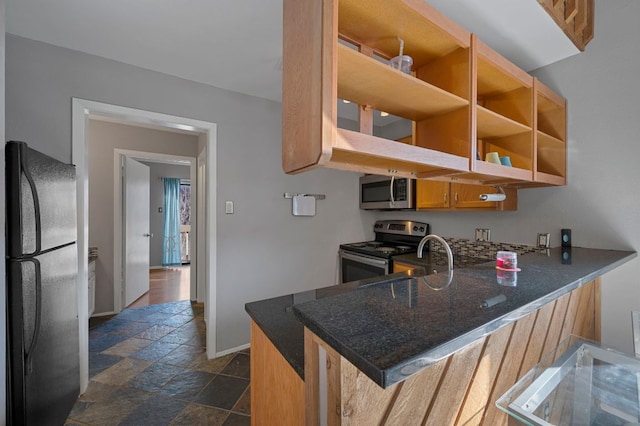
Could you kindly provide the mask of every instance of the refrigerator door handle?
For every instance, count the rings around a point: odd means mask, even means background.
[[[23,349],[25,350],[24,354],[26,370],[25,373],[27,375],[33,372],[33,354],[37,344],[40,333],[41,323],[42,299],[42,293],[41,270],[40,263],[37,259],[31,258],[25,258],[21,259],[12,259],[11,261],[20,262],[18,263],[30,262],[34,264],[35,272],[35,296],[36,300],[35,309],[33,333],[29,347]],[[23,310],[24,308],[24,302],[23,304]]]
[[[26,145],[21,145],[21,153],[20,157],[22,172],[25,176],[30,187],[34,205],[35,227],[35,252],[23,255],[30,256],[34,256],[41,253],[41,241],[42,237],[41,230],[41,219],[39,198],[36,186],[32,177],[28,170],[27,157],[27,149]]]

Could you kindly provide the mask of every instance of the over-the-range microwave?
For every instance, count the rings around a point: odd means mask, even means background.
[[[360,178],[360,208],[367,210],[386,210],[415,209],[415,180],[407,178],[375,175],[365,175]]]

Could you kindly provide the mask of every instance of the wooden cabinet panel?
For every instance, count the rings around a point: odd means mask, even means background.
[[[251,321],[251,350],[250,365],[251,387],[251,425],[303,425],[305,417],[305,385],[303,381],[261,330],[256,323]]]
[[[416,187],[416,207],[418,210],[423,209],[446,208],[450,207],[449,198],[449,188],[450,184],[447,182],[418,180]]]
[[[498,193],[496,188],[484,186],[459,184],[453,183],[455,184],[451,184],[451,190],[453,194],[454,204],[455,208],[472,208],[495,209],[497,208],[498,203],[494,202],[482,201],[479,198],[481,194],[491,194]]]
[[[395,261],[393,263],[393,271],[394,273],[407,271],[417,268],[415,267],[417,266],[401,262]]]
[[[512,189],[506,189],[505,192],[508,198],[503,202],[493,202],[481,201],[479,198],[481,194],[492,194],[500,192],[493,186],[463,184],[438,181],[418,180],[416,187],[416,206],[417,210],[439,209],[442,210],[470,209],[483,210],[517,210],[517,191]]]

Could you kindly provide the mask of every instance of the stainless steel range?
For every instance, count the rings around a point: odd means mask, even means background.
[[[420,240],[429,233],[429,225],[421,222],[393,220],[375,221],[374,228],[376,240],[340,245],[340,283],[387,275],[393,271],[393,256],[401,254],[416,252]],[[427,245],[424,250],[429,250]]]

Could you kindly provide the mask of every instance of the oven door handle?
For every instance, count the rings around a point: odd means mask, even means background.
[[[385,266],[388,264],[388,260],[382,260],[374,259],[369,257],[354,255],[342,251],[340,255],[344,259],[350,260],[366,264],[372,265],[376,265]]]

